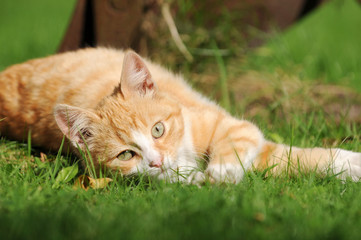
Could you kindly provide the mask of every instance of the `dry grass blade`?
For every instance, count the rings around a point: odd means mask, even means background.
[[[187,49],[180,37],[176,26],[170,12],[170,8],[168,3],[163,3],[162,5],[161,12],[162,10],[162,15],[164,18],[170,31],[172,37],[177,47],[180,51],[190,63],[191,62],[193,61],[193,57]]]
[[[47,155],[42,152],[40,152],[40,158],[41,162],[43,162],[44,163],[49,161],[47,157]]]

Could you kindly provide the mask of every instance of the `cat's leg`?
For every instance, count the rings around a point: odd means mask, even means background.
[[[184,182],[188,184],[202,185],[205,181],[206,179],[204,172],[198,171],[193,171],[186,177]]]
[[[361,177],[361,153],[349,151],[341,149],[332,149],[332,155],[333,160],[331,165],[330,168],[334,174],[339,174],[337,178],[344,180],[348,177],[349,177],[354,181],[360,181]]]
[[[244,120],[239,120],[229,116],[223,115],[221,120],[217,124],[216,128],[212,137],[210,147],[210,157],[208,166],[205,172],[209,177],[212,182],[223,182],[238,183],[242,178],[247,170],[252,166],[253,162],[260,151],[264,142],[264,138],[260,130],[253,124]]]

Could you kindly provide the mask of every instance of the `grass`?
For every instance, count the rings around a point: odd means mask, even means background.
[[[358,2],[351,0],[336,0],[330,2],[311,14],[293,27],[289,29],[283,34],[272,39],[264,46],[254,53],[249,62],[250,65],[245,64],[245,68],[252,68],[260,70],[273,71],[281,69],[302,79],[321,79],[326,82],[349,85],[361,92],[361,86],[360,82],[361,74],[361,60],[358,53],[361,51],[361,31],[358,30],[361,23],[361,6]]]
[[[315,173],[301,174],[297,176],[266,177],[261,173],[249,173],[239,185],[206,185],[201,187],[133,179],[124,179],[120,176],[113,176],[114,180],[105,189],[73,189],[73,182],[77,178],[60,172],[78,164],[71,157],[48,154],[47,161],[41,161],[39,150],[32,148],[30,138],[27,143],[20,143],[0,138],[0,239],[112,239],[116,238],[137,239],[240,239],[357,239],[361,233],[361,184],[352,182],[342,182],[331,176],[321,177]],[[158,55],[176,59],[173,68],[184,71],[190,78],[193,71],[203,74],[220,74],[222,93],[220,99],[233,111],[241,104],[230,100],[226,88],[233,89],[233,82],[226,82],[239,72],[256,70],[262,75],[281,71],[302,80],[332,82],[340,84],[346,79],[349,86],[360,89],[359,64],[359,33],[350,22],[358,21],[360,10],[353,1],[344,1],[344,8],[335,8],[340,1],[327,4],[294,27],[270,40],[266,46],[239,58],[239,56],[214,54],[206,57],[197,54],[194,64],[178,64],[179,55],[165,49]],[[8,1],[0,1],[0,68],[31,58],[50,54],[56,51],[70,15],[74,1],[65,1],[54,4],[43,0],[31,1]],[[252,119],[261,127],[267,137],[275,141],[304,147],[323,146],[333,146],[361,152],[360,136],[361,128],[359,123],[347,121],[347,118],[334,119],[320,108],[307,113],[295,112],[286,116],[274,114],[274,108],[267,106],[268,117],[256,116]],[[201,47],[209,47],[213,52],[217,52],[212,42],[196,34],[205,32],[198,28],[191,40],[194,45],[193,54]],[[218,32],[211,32],[221,41],[219,53],[227,46],[228,39]],[[231,24],[225,11],[225,26],[219,25],[215,30],[229,33]],[[190,11],[188,2],[183,0],[182,11]],[[206,15],[199,14],[197,20],[201,24]],[[314,42],[314,47],[308,48],[304,43]],[[229,66],[244,64],[241,70]],[[337,71],[332,68],[336,62],[341,67]],[[276,98],[272,104],[276,107],[280,99]],[[72,179],[58,179],[64,175]],[[85,173],[80,167],[78,175]],[[337,43],[332,41],[337,34]],[[235,49],[226,49],[230,54]],[[348,35],[351,30],[355,35]],[[320,37],[315,37],[316,31]]]
[[[230,239],[242,237],[252,239],[286,239],[334,238],[343,239],[352,239],[360,234],[359,228],[361,209],[359,202],[361,195],[359,183],[348,182],[344,184],[334,178],[324,179],[312,174],[292,179],[270,177],[265,179],[259,174],[249,174],[239,185],[205,186],[201,188],[179,184],[135,182],[126,183],[119,181],[102,190],[74,190],[66,183],[59,189],[52,188],[53,179],[47,177],[46,172],[38,173],[35,168],[30,168],[21,173],[17,164],[2,163],[0,174],[1,185],[0,192],[0,231],[2,239],[37,239],[41,238],[62,239],[86,239],[123,237],[130,239],[138,239],[142,238],[153,239],[220,238]]]
[[[1,70],[7,66],[25,61],[32,58],[41,57],[52,54],[57,50],[64,34],[76,0],[59,1],[55,4],[50,1],[28,1],[24,0],[10,1],[0,1],[0,30],[1,34],[0,41],[0,57],[1,55],[0,66]]]

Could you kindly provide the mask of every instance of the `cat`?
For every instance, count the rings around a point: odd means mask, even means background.
[[[89,152],[95,166],[103,166],[127,176],[142,174],[172,182],[181,182],[199,184],[207,180],[213,183],[240,183],[246,171],[270,169],[270,173],[279,174],[289,167],[296,173],[299,166],[306,170],[316,170],[324,174],[331,169],[341,179],[348,177],[357,182],[361,176],[361,153],[337,149],[291,147],[266,140],[258,127],[249,121],[235,118],[216,104],[192,89],[181,76],[176,75],[129,50],[125,51],[99,47],[83,49],[28,61],[5,69],[0,75],[0,120],[0,135],[20,141],[26,139],[30,130],[32,144],[51,150],[57,151],[65,135],[73,152]],[[203,172],[199,165],[203,159],[207,164]]]

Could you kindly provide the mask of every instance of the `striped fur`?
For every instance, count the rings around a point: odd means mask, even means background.
[[[361,177],[361,154],[339,149],[326,149],[318,148],[308,149],[292,148],[266,141],[257,126],[247,121],[234,118],[218,106],[191,89],[182,78],[149,61],[141,59],[136,53],[103,48],[79,50],[30,61],[10,67],[0,74],[0,120],[0,132],[2,136],[21,141],[25,139],[30,129],[33,144],[57,151],[64,135],[69,139],[69,148],[76,152],[78,147],[84,152],[88,148],[96,165],[103,165],[127,175],[145,174],[169,181],[183,181],[189,183],[199,183],[208,178],[213,182],[224,182],[239,183],[245,172],[253,167],[262,170],[274,165],[273,173],[278,174],[290,166],[302,166],[305,170],[317,169],[323,173],[331,169],[337,172],[342,171],[341,178],[349,176],[356,181]],[[199,161],[207,161],[207,168],[203,172],[199,167]],[[154,135],[153,131],[162,131],[159,138]],[[163,130],[153,128],[160,122]]]

